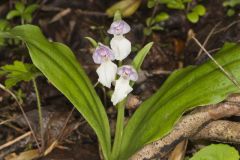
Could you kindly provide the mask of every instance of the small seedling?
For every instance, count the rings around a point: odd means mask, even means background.
[[[25,22],[30,23],[32,20],[32,15],[35,10],[39,7],[37,4],[32,4],[28,6],[25,6],[24,3],[20,2],[16,2],[15,5],[15,9],[12,10],[7,14],[6,19],[10,20],[16,17],[20,17],[21,19],[21,24],[24,24]]]
[[[10,88],[14,86],[18,83],[22,81],[29,81],[35,78],[41,74],[33,64],[30,64],[24,63],[20,61],[14,61],[14,63],[13,64],[9,64],[1,67],[0,74],[5,75],[6,75],[5,86],[8,88]]]
[[[146,21],[146,27],[144,29],[144,34],[148,36],[152,34],[153,31],[157,31],[162,30],[164,29],[161,24],[163,24],[161,23],[169,19],[169,17],[168,13],[164,12],[162,12],[158,13],[155,17],[152,18],[152,17],[147,18]]]
[[[162,4],[164,4],[168,7],[167,8],[171,9],[184,10],[185,8],[186,3],[192,2],[192,0],[148,0],[148,5],[147,3],[148,8],[152,8],[157,5]]]
[[[206,12],[206,8],[202,5],[200,5],[200,4],[196,6],[191,10],[192,11],[187,14],[187,19],[191,22],[193,23],[197,23],[199,21],[199,17],[202,16],[204,16]]]
[[[225,0],[223,3],[223,5],[226,9],[227,7],[227,16],[231,17],[232,16],[236,14],[236,10],[235,7],[240,5],[240,0]]]
[[[39,93],[36,82],[36,78],[41,75],[41,72],[32,64],[24,63],[20,61],[14,61],[14,63],[10,65],[9,64],[1,67],[0,74],[0,75],[4,75],[6,76],[5,85],[8,88],[10,88],[14,86],[18,83],[22,81],[28,81],[26,82],[32,81],[33,83],[34,90],[36,94],[37,100],[37,105],[39,117],[39,123],[40,127],[42,144],[42,148],[44,147],[43,130],[42,113],[41,109],[41,105]],[[22,98],[24,95],[22,92],[22,90],[18,90],[16,95],[20,101],[20,103],[22,102]]]

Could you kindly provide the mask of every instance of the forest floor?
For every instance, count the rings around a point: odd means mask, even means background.
[[[199,47],[194,41],[189,39],[189,30],[195,31],[196,37],[204,46],[211,53],[215,53],[226,42],[238,42],[240,39],[240,23],[239,15],[228,17],[226,14],[226,10],[222,5],[222,1],[218,0],[214,1],[204,1],[203,3],[208,12],[195,24],[190,23],[186,18],[184,11],[174,10],[165,10],[169,12],[171,16],[168,20],[161,24],[164,29],[161,31],[155,31],[147,37],[143,32],[146,19],[153,14],[153,10],[146,7],[146,1],[142,1],[140,8],[131,16],[124,19],[131,27],[131,32],[125,36],[132,42],[134,48],[129,58],[129,62],[136,55],[136,51],[152,40],[154,43],[153,47],[143,63],[139,82],[136,85],[132,94],[133,104],[128,104],[126,112],[126,116],[131,116],[138,105],[138,103],[152,95],[163,83],[168,76],[175,70],[185,66],[201,64],[208,59],[207,55],[201,51]],[[69,46],[73,51],[89,76],[93,84],[97,82],[97,76],[96,71],[97,65],[93,63],[92,58],[93,49],[90,43],[84,37],[88,36],[105,43],[109,42],[110,36],[106,32],[112,22],[112,18],[109,18],[104,11],[116,1],[112,0],[87,0],[83,1],[77,0],[53,0],[49,1],[43,0],[37,0],[36,3],[40,4],[40,8],[33,14],[33,24],[40,26],[46,36],[50,40],[60,42]],[[37,79],[37,85],[39,89],[41,100],[43,113],[44,137],[45,150],[48,149],[49,153],[40,160],[95,160],[100,159],[97,138],[93,131],[80,114],[76,111],[68,100],[42,76]],[[0,89],[0,159],[8,160],[12,160],[20,154],[30,150],[34,155],[36,146],[35,142],[30,136],[28,127],[16,102],[6,91]],[[38,139],[40,138],[38,119],[36,96],[32,82],[22,82],[12,88],[13,92],[22,98],[21,104],[32,125]],[[13,63],[16,60],[21,60],[28,63],[32,63],[26,48],[22,47],[17,48],[13,45],[8,45],[0,48],[0,66]],[[109,116],[111,120],[112,130],[114,129],[116,117],[116,110],[108,102],[104,96],[104,90],[100,87],[95,87],[101,97],[106,107]],[[4,19],[8,11],[13,8],[13,4],[11,0],[4,0],[0,2],[0,18]],[[194,141],[189,143],[187,154],[191,154],[198,143]],[[11,21],[12,26],[20,24],[20,20],[16,18]],[[0,83],[4,84],[5,77],[3,75],[0,79]],[[240,120],[239,117],[235,117],[236,122]],[[234,146],[240,148],[238,144]],[[27,2],[31,4],[32,0]],[[161,7],[155,10],[161,10]]]

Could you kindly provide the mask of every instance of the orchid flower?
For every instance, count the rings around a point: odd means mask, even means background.
[[[111,39],[110,44],[110,45],[112,49],[115,56],[115,59],[118,60],[122,61],[124,59],[130,54],[131,50],[131,42],[123,36],[125,34],[129,32],[130,31],[130,27],[126,22],[122,20],[117,20],[119,21],[114,21],[111,25],[108,31],[109,34],[113,34],[115,36]]]
[[[102,85],[107,87],[110,88],[111,86],[111,81],[112,83],[115,79],[115,78],[117,71],[117,65],[112,62],[114,60],[114,56],[113,52],[109,47],[104,45],[100,43],[99,42],[99,46],[96,49],[93,55],[93,59],[96,64],[100,64],[96,72],[97,72],[99,78],[98,79],[98,80]]]
[[[115,105],[121,101],[133,90],[129,83],[131,81],[129,80],[136,81],[138,79],[138,75],[136,71],[133,67],[128,65],[121,66],[123,67],[118,68],[117,74],[121,76],[120,77],[116,82],[114,92],[112,96],[111,100],[113,103]]]

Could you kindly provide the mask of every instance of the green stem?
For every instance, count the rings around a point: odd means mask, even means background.
[[[44,149],[44,139],[43,124],[42,111],[40,98],[39,93],[36,82],[36,79],[34,78],[31,80],[33,81],[33,85],[35,92],[37,100],[37,106],[38,110],[39,122],[40,129],[41,139],[41,148],[43,152]]]
[[[115,134],[113,147],[111,156],[112,158],[110,159],[116,160],[118,159],[120,148],[122,140],[124,125],[124,120],[125,104],[126,100],[124,100],[121,102],[116,106],[118,111],[117,118]]]
[[[122,61],[119,61],[118,63],[118,67],[121,67],[122,65]]]
[[[24,25],[25,23],[23,18],[21,16],[21,25]]]

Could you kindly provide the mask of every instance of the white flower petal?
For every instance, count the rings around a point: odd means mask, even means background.
[[[125,79],[122,77],[120,77],[116,82],[115,89],[113,94],[111,98],[112,103],[115,105],[121,101],[133,90],[131,86],[129,84],[129,80]]]
[[[95,50],[92,57],[94,61],[96,64],[100,64],[104,62],[107,59],[114,60],[114,55],[112,50],[107,46],[100,43],[99,44],[98,46]]]
[[[110,34],[116,35],[125,34],[129,32],[130,30],[130,26],[123,20],[117,20],[119,21],[114,21],[111,25],[108,31],[106,31]]]
[[[97,71],[96,71],[99,77],[98,80],[102,85],[107,87],[110,88],[111,86],[111,81],[112,83],[115,79],[116,74],[117,70],[117,65],[112,62],[109,60],[104,62],[98,67]]]
[[[127,79],[134,81],[137,81],[138,77],[137,71],[133,68],[133,66],[128,65],[124,65],[120,67],[119,66],[117,73],[118,75],[126,77],[124,78]]]
[[[120,60],[120,61],[124,59],[130,54],[131,50],[131,42],[123,36],[121,35],[119,36],[115,35],[111,40],[110,44],[114,54],[114,56],[116,60]]]

